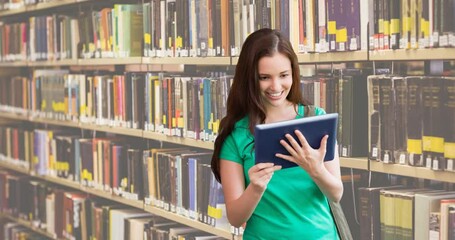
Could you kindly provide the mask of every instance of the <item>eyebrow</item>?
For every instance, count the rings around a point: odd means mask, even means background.
[[[286,73],[291,72],[291,70],[286,70],[281,72],[278,74],[282,74]],[[263,73],[259,73],[260,76],[268,76],[271,74]]]

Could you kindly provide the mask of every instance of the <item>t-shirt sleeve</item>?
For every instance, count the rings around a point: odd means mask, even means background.
[[[239,153],[239,151],[236,143],[231,133],[225,140],[221,148],[220,155],[220,159],[228,160],[242,164],[242,159]]]
[[[315,110],[315,115],[322,115],[326,114],[325,110],[324,109],[320,107],[316,107]]]

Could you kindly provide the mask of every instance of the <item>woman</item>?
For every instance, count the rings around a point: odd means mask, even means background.
[[[289,155],[276,154],[281,158],[295,163],[300,166],[281,170],[281,166],[275,166],[271,163],[260,163],[255,165],[254,152],[254,125],[282,121],[303,117],[306,103],[303,99],[300,88],[299,69],[297,58],[289,41],[277,31],[269,29],[261,29],[249,35],[243,45],[236,68],[233,82],[227,102],[227,114],[221,122],[220,131],[215,143],[214,154],[212,158],[212,169],[217,179],[222,185],[224,193],[228,218],[231,225],[238,227],[246,223],[243,239],[338,239],[337,231],[328,204],[328,200],[337,202],[341,199],[343,188],[340,176],[339,159],[337,155],[332,161],[324,161],[327,136],[321,139],[321,149],[311,149],[300,132],[296,132],[297,139],[287,136],[290,145],[282,139],[281,144],[288,150]],[[315,115],[325,114],[324,109],[315,107]]]

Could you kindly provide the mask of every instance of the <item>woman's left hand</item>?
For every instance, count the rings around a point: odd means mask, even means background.
[[[317,175],[322,171],[324,167],[323,162],[326,152],[326,148],[328,137],[326,134],[321,140],[320,147],[319,149],[314,149],[309,145],[307,141],[303,135],[299,130],[294,130],[300,144],[290,134],[286,134],[285,138],[286,137],[289,143],[284,140],[279,141],[291,155],[286,155],[278,153],[275,155],[278,157],[295,163],[307,171],[307,173],[313,176]]]

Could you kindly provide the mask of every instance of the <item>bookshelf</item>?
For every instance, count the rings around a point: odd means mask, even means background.
[[[423,167],[417,167],[405,165],[395,164],[386,164],[381,162],[371,161],[370,162],[369,170],[374,172],[378,172],[398,175],[411,177],[416,178],[422,178],[432,180],[442,181],[444,182],[455,183],[455,173],[453,172],[440,171],[436,171]]]
[[[113,201],[125,205],[140,209],[144,209],[145,211],[168,219],[194,228],[219,236],[228,239],[234,238],[230,232],[220,229],[214,228],[208,225],[170,212],[156,207],[145,204],[141,201],[129,199],[125,199],[124,197],[117,196],[109,192],[95,189],[64,179],[47,176],[40,176],[32,175],[25,169],[16,167],[10,164],[6,164],[0,161],[0,168],[8,169],[17,172],[30,175],[36,178],[55,184],[63,186],[89,194],[95,196]],[[21,224],[26,224],[33,230],[52,238],[48,233],[40,229],[34,227],[27,221],[9,216],[7,213],[0,216],[3,216],[14,221],[17,220]]]
[[[21,68],[79,67],[83,69],[95,68],[103,66],[120,65],[124,66],[137,65],[146,68],[150,66],[179,65],[216,66],[235,66],[239,60],[237,56],[213,57],[147,57],[70,59],[50,61],[26,61],[0,62],[0,69]],[[360,62],[389,61],[418,61],[455,59],[455,48],[435,48],[433,49],[398,50],[382,50],[376,51],[363,50],[339,52],[313,53],[301,53],[297,54],[299,64],[306,64]],[[209,150],[213,150],[213,142],[204,141],[170,136],[145,130],[96,125],[75,121],[61,121],[5,112],[0,112],[0,118],[42,124],[104,132],[146,139],[150,139],[185,146]],[[229,239],[236,238],[230,232],[215,228],[208,225],[146,204],[142,201],[137,201],[113,195],[112,193],[83,186],[81,184],[54,177],[44,176],[33,176],[39,179],[73,189],[140,209],[201,230],[219,236]],[[426,168],[401,165],[384,164],[380,162],[370,161],[365,157],[350,158],[340,157],[341,167],[384,173],[455,183],[455,172],[435,171]],[[78,7],[78,3],[93,2],[90,0],[63,0],[24,6],[18,9],[0,11],[0,18],[18,17],[22,14],[32,15],[36,12],[53,9],[62,8],[70,9]],[[21,173],[31,175],[29,171],[21,167],[0,161],[0,167]],[[5,215],[5,217],[16,221],[23,225],[40,232],[28,223]]]
[[[433,49],[423,49],[405,50],[399,49],[401,50],[374,51],[369,51],[369,60],[372,61],[412,61],[417,60],[415,61],[422,60],[447,60],[454,59],[455,53],[455,48],[435,48]]]
[[[5,218],[12,221],[17,223],[24,227],[25,227],[33,231],[34,232],[39,234],[50,239],[57,239],[53,235],[39,228],[34,226],[32,222],[28,221],[18,218],[12,216],[6,213],[0,212],[0,216],[1,218]]]
[[[142,64],[181,64],[202,65],[219,65],[223,66],[227,65],[231,65],[232,59],[231,57],[167,57],[159,58],[161,57],[149,58],[145,58],[145,56],[142,60]]]
[[[98,131],[111,133],[128,136],[138,137],[171,143],[210,150],[213,150],[213,142],[203,141],[177,137],[169,136],[162,134],[149,131],[145,131],[136,129],[132,129],[97,125],[77,122],[61,121],[49,119],[31,118],[16,114],[0,112],[0,118],[5,118],[13,120],[28,121],[33,123],[37,123],[76,128]],[[342,167],[364,170],[368,170],[368,160],[365,158],[354,158],[340,157]]]

